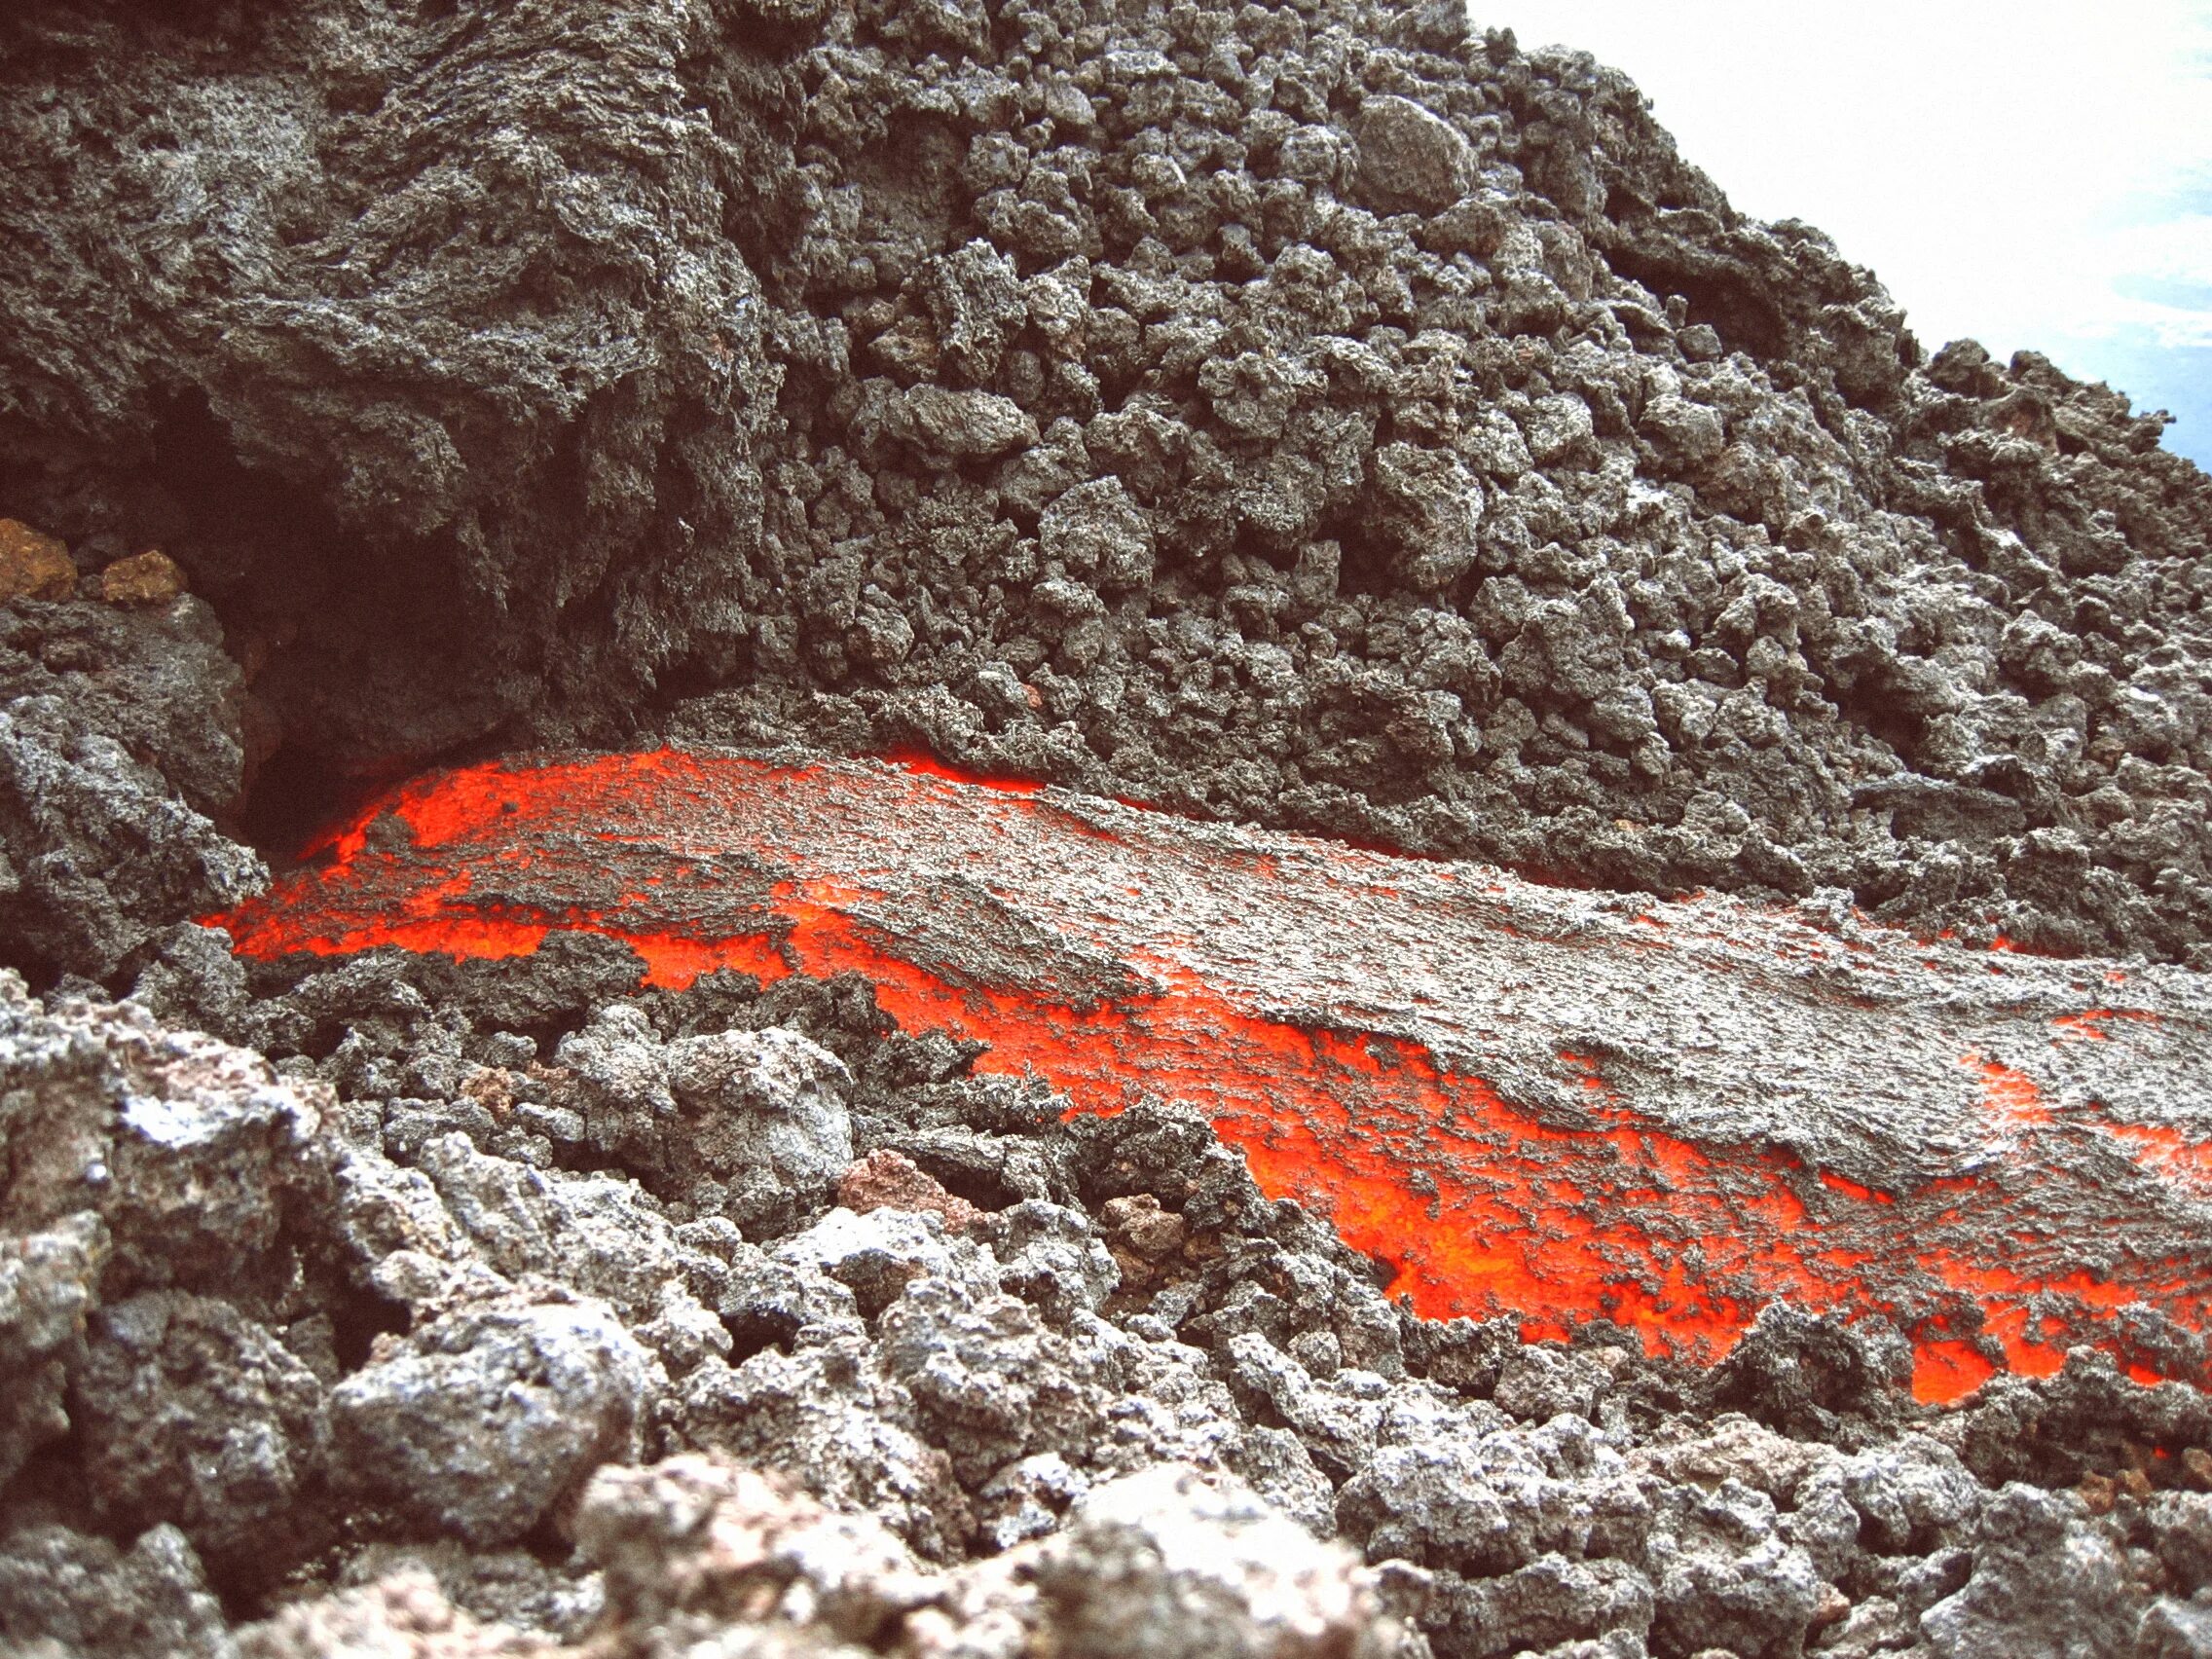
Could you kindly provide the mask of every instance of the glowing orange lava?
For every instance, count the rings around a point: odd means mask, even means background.
[[[968,777],[933,762],[779,766],[738,756],[663,752],[484,764],[410,782],[320,844],[326,861],[216,921],[247,957],[347,953],[384,945],[474,958],[528,954],[556,930],[590,930],[633,946],[646,986],[683,987],[705,973],[864,975],[902,1024],[988,1042],[978,1070],[1042,1076],[1082,1111],[1113,1112],[1148,1095],[1191,1102],[1244,1153],[1263,1191],[1325,1211],[1350,1246],[1391,1266],[1393,1289],[1424,1316],[1515,1314],[1532,1337],[1602,1317],[1638,1329],[1651,1351],[1715,1359],[1774,1299],[1897,1321],[1916,1343],[1915,1392],[1938,1401],[1966,1394],[2002,1367],[2045,1375],[2072,1342],[2097,1341],[2140,1373],[2201,1376],[2212,1282],[2200,1198],[2212,1176],[2212,1136],[2156,1124],[2076,1124],[2033,1074],[2046,1053],[2099,1059],[2121,1029],[2158,1030],[2155,1017],[2101,1009],[1890,1036],[1880,998],[1968,977],[1909,940],[1852,946],[1713,901],[1656,914],[1476,869],[1310,840],[1222,830]],[[1820,1135],[1725,1129],[1787,1094]],[[2066,1151],[2090,1135],[2125,1152],[2126,1192]],[[2163,1334],[2157,1352],[2113,1322],[2136,1308]],[[1729,929],[1770,933],[1761,967]],[[1808,991],[1807,974],[1852,977],[1849,992]]]

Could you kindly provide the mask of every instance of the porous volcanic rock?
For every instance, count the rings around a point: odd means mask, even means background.
[[[1702,1654],[1723,1627],[1748,1654],[1944,1641],[1976,1652],[2047,1625],[2087,1652],[2119,1631],[2183,1641],[2212,1555],[2212,1408],[2194,1386],[2142,1386],[2085,1347],[2049,1380],[2007,1375],[1944,1411],[1914,1402],[1895,1332],[1776,1306],[1713,1371],[1647,1356],[1634,1332],[1593,1321],[1565,1342],[1525,1343],[1510,1321],[1424,1320],[1383,1294],[1371,1264],[1295,1203],[1268,1200],[1238,1155],[1188,1107],[1142,1101],[1114,1117],[1079,1116],[1040,1085],[977,1073],[978,1046],[898,1032],[862,980],[706,974],[682,991],[633,988],[610,998],[594,949],[468,962],[398,951],[242,964],[182,934],[144,977],[166,1018],[217,1027],[272,1057],[166,1027],[138,1009],[0,987],[6,1010],[0,1327],[14,1480],[0,1491],[0,1641],[92,1653],[329,1654],[404,1637],[461,1653],[654,1652],[712,1636],[745,1652],[845,1652],[861,1625],[918,1653],[1124,1652],[1137,1637],[1193,1653]],[[836,1059],[853,1153],[846,1191],[901,1168],[923,1207],[846,1208],[807,1179],[752,1234],[711,1184],[659,1196],[591,1137],[581,1106],[601,1085],[557,1060],[574,1031],[614,1032],[647,1077],[716,1031]],[[762,1168],[821,1069],[769,1073],[747,1118]],[[950,1234],[938,1196],[956,1192],[974,1217]]]
[[[214,927],[342,803],[427,761],[546,747],[745,746],[793,764],[888,750],[1209,818],[1493,862],[1616,895],[1720,888],[1772,906],[1817,1004],[1865,976],[1812,951],[1880,957],[1923,1061],[1956,1018],[2036,1030],[1932,1089],[2113,1174],[2097,1202],[2154,1176],[2186,1220],[2191,1105],[2145,1092],[2203,1040],[2212,489],[2119,393],[1959,342],[1930,355],[1876,282],[1809,227],[1738,215],[1612,71],[1474,30],[1450,0],[28,0],[0,12],[0,1642],[44,1659],[804,1655],[1708,1659],[2212,1652],[2212,1410],[2168,1324],[2119,1312],[2046,1378],[2006,1373],[1943,1408],[1914,1398],[1906,1334],[1788,1301],[1732,1310],[1733,1349],[1710,1369],[1651,1353],[1640,1329],[1419,1317],[1320,1215],[1269,1194],[1185,1088],[1091,1113],[1017,1064],[1035,1030],[932,1030],[893,982],[793,971],[779,953],[803,920],[936,962],[977,887],[782,890],[764,860],[686,866],[755,946],[736,961],[665,925],[626,939],[516,917],[577,899],[467,871],[474,955],[383,947],[242,959]],[[1744,1092],[1696,1040],[1606,1051],[1583,1024],[1518,1035],[1506,1089],[1576,1130],[1624,1081],[1686,1124],[1759,1117],[1753,1151],[1788,1145],[1788,1089]],[[1064,990],[1070,1018],[1143,988],[1097,950],[1059,949],[1001,902],[975,980]],[[1617,1003],[1643,899],[1587,893],[1544,908],[1587,923]],[[421,827],[387,812],[308,855],[401,854]],[[2065,954],[2160,959],[1988,974],[1997,939]],[[640,904],[671,874],[593,842]],[[1928,1146],[1920,1177],[1987,1179],[1969,1148]],[[2047,1308],[1963,1336],[1988,1363]],[[2164,1028],[2087,979],[2152,984]],[[1708,1013],[1745,1021],[1709,940]],[[1954,940],[1876,942],[1858,911]],[[1831,1098],[1805,1121],[1841,1145],[1850,1113]],[[1237,834],[1150,817],[1161,843]],[[1572,970],[1546,965],[1547,1020],[1571,997]]]
[[[0,605],[0,962],[50,979],[59,972],[111,978],[141,967],[156,933],[184,917],[220,907],[258,889],[267,877],[260,859],[220,831],[217,821],[234,826],[249,781],[248,707],[240,671],[224,649],[224,632],[214,612],[197,597],[174,595],[157,603],[125,608],[88,601]]]
[[[146,9],[46,0],[0,20],[0,507],[65,538],[88,572],[160,544],[223,613],[282,748],[272,788],[296,792],[466,746],[634,735],[925,747],[957,763],[1221,816],[1489,859],[1619,888],[1801,896],[1838,886],[1878,916],[2053,947],[2188,959],[2212,938],[2205,842],[2212,486],[2116,393],[1959,342],[1930,355],[1876,281],[1807,225],[1749,221],[1676,148],[1621,75],[1470,28],[1449,6],[674,0],[612,9],[571,0],[501,11],[264,0]]]

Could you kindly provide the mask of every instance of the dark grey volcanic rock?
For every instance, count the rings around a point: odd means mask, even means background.
[[[272,651],[267,690],[297,747],[345,758],[411,756],[478,737],[539,701],[549,674],[602,703],[626,701],[683,647],[728,637],[740,618],[726,580],[758,536],[762,425],[774,415],[775,378],[762,350],[766,313],[738,240],[747,199],[790,170],[756,155],[747,12],[715,6],[456,8],[193,5],[159,9],[44,6],[11,12],[0,46],[21,150],[8,167],[6,417],[11,479],[77,537],[160,538]]]
[[[0,608],[0,963],[51,977],[59,971],[109,978],[142,963],[156,934],[187,915],[207,913],[260,889],[267,877],[259,859],[221,832],[213,819],[233,820],[247,783],[246,702],[240,670],[224,651],[222,629],[206,604],[187,595],[152,610],[130,610],[92,602],[18,602]]]
[[[0,22],[0,498],[95,561],[160,540],[217,604],[283,742],[272,791],[478,745],[637,734],[928,747],[956,761],[1212,814],[1486,858],[1608,886],[1794,895],[1842,886],[1877,916],[2050,947],[2192,959],[2212,938],[2205,844],[2212,485],[2113,393],[1961,343],[1929,359],[1878,284],[1807,226],[1747,221],[1677,152],[1629,83],[1581,56],[1527,56],[1435,7],[685,2],[622,6],[206,3],[152,9],[43,0]]]
[[[145,993],[183,1017],[253,1035],[276,1062],[119,1008],[59,997],[43,1007],[0,977],[0,1373],[1,1431],[0,1646],[98,1655],[583,1654],[859,1653],[1466,1656],[1791,1654],[2190,1652],[2212,1562],[2212,1410],[2193,1387],[2141,1387],[2084,1349],[2049,1381],[2003,1378],[1957,1411],[1913,1404],[1886,1332],[1771,1309],[1726,1367],[1704,1374],[1645,1358],[1632,1332],[1596,1325],[1568,1345],[1522,1345],[1508,1324],[1424,1323],[1386,1300],[1365,1263],[1294,1204],[1271,1202],[1195,1113],[1157,1105],[1075,1120],[1043,1088],[968,1075],[972,1050],[894,1033],[860,982],[789,980],[764,994],[734,975],[608,1006],[563,952],[467,968],[386,951],[338,968],[265,970],[251,993],[176,941]],[[816,1113],[828,1054],[842,1068],[855,1161],[903,1158],[910,1207],[842,1208],[802,1178],[773,1231],[744,1237],[710,1190],[660,1198],[594,1145],[583,1108],[616,1072],[669,1077],[714,1033],[750,1051],[810,1051],[819,1066],[769,1068],[710,1124],[769,1167],[783,1117]],[[596,1034],[590,1075],[561,1063],[576,1026]]]
[[[1776,1307],[1711,1374],[1645,1360],[1632,1332],[1525,1346],[1505,1324],[1424,1324],[1181,1107],[1070,1121],[1046,1090],[970,1076],[973,1046],[899,1034],[857,979],[636,994],[639,959],[611,940],[558,934],[533,958],[465,964],[389,953],[251,971],[190,923],[261,880],[242,824],[271,843],[352,782],[464,750],[665,738],[927,749],[977,769],[1636,889],[1724,888],[2059,949],[2206,962],[2212,487],[2115,393],[1958,344],[1930,358],[1875,282],[1810,228],[1737,215],[1614,73],[1469,32],[1456,6],[1070,0],[25,0],[0,11],[0,515],[60,535],[79,582],[159,545],[199,598],[80,602],[48,545],[0,610],[0,1650],[96,1656],[1123,1654],[1599,1659],[2212,1652],[2212,1406],[2184,1384],[2140,1387],[2090,1353],[1932,1413],[1900,1390],[1895,1340]],[[892,1167],[914,1206],[832,1207]]]

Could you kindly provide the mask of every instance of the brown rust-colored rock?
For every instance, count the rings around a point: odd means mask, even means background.
[[[64,543],[14,519],[0,519],[0,603],[18,598],[55,601],[70,599],[75,590],[77,573]]]
[[[890,1149],[879,1149],[848,1167],[837,1183],[837,1203],[862,1215],[879,1208],[895,1208],[939,1215],[949,1233],[964,1233],[979,1219],[980,1213],[972,1203],[952,1194],[905,1156]]]
[[[111,605],[141,606],[164,604],[188,590],[183,570],[163,550],[156,548],[114,562],[102,571],[99,580],[99,596]]]

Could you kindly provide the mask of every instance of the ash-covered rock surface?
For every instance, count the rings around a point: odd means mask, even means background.
[[[0,559],[10,540],[40,541],[62,573],[48,586],[9,588],[0,567],[0,963],[111,978],[144,958],[157,932],[184,916],[219,909],[261,889],[267,873],[259,858],[222,833],[215,821],[234,823],[247,790],[246,704],[240,669],[226,651],[223,626],[204,601],[175,591],[147,593],[118,584],[112,601],[95,578],[81,599],[58,543],[0,519]]]
[[[1044,1088],[971,1074],[975,1047],[895,1031],[864,982],[707,977],[686,992],[633,992],[639,962],[610,940],[566,935],[534,957],[462,965],[397,952],[246,969],[187,925],[121,1004],[0,985],[0,1650],[119,1655],[801,1653],[1573,1656],[2198,1653],[2211,1611],[2212,1412],[2194,1387],[2138,1385],[2084,1348],[2051,1381],[2003,1379],[1946,1413],[1912,1403],[1901,1338],[1776,1308],[1711,1372],[1647,1359],[1634,1333],[1597,1324],[1567,1345],[1523,1345],[1510,1321],[1425,1323],[1384,1298],[1372,1268],[1293,1204],[1269,1201],[1201,1120],[1172,1104],[1075,1119]],[[669,1159],[675,1124],[718,1158]]]
[[[983,0],[548,0],[528,6],[217,0],[159,8],[41,0],[0,19],[0,495],[92,569],[160,544],[225,617],[289,790],[469,747],[637,736],[923,745],[955,761],[1204,813],[1493,860],[1608,886],[1791,895],[1843,886],[1879,917],[2051,947],[2193,959],[2212,939],[2205,841],[2212,486],[2115,393],[1958,343],[1930,355],[1875,280],[1806,225],[1750,222],[1677,154],[1630,83],[1581,56],[1524,54],[1442,5]]]

